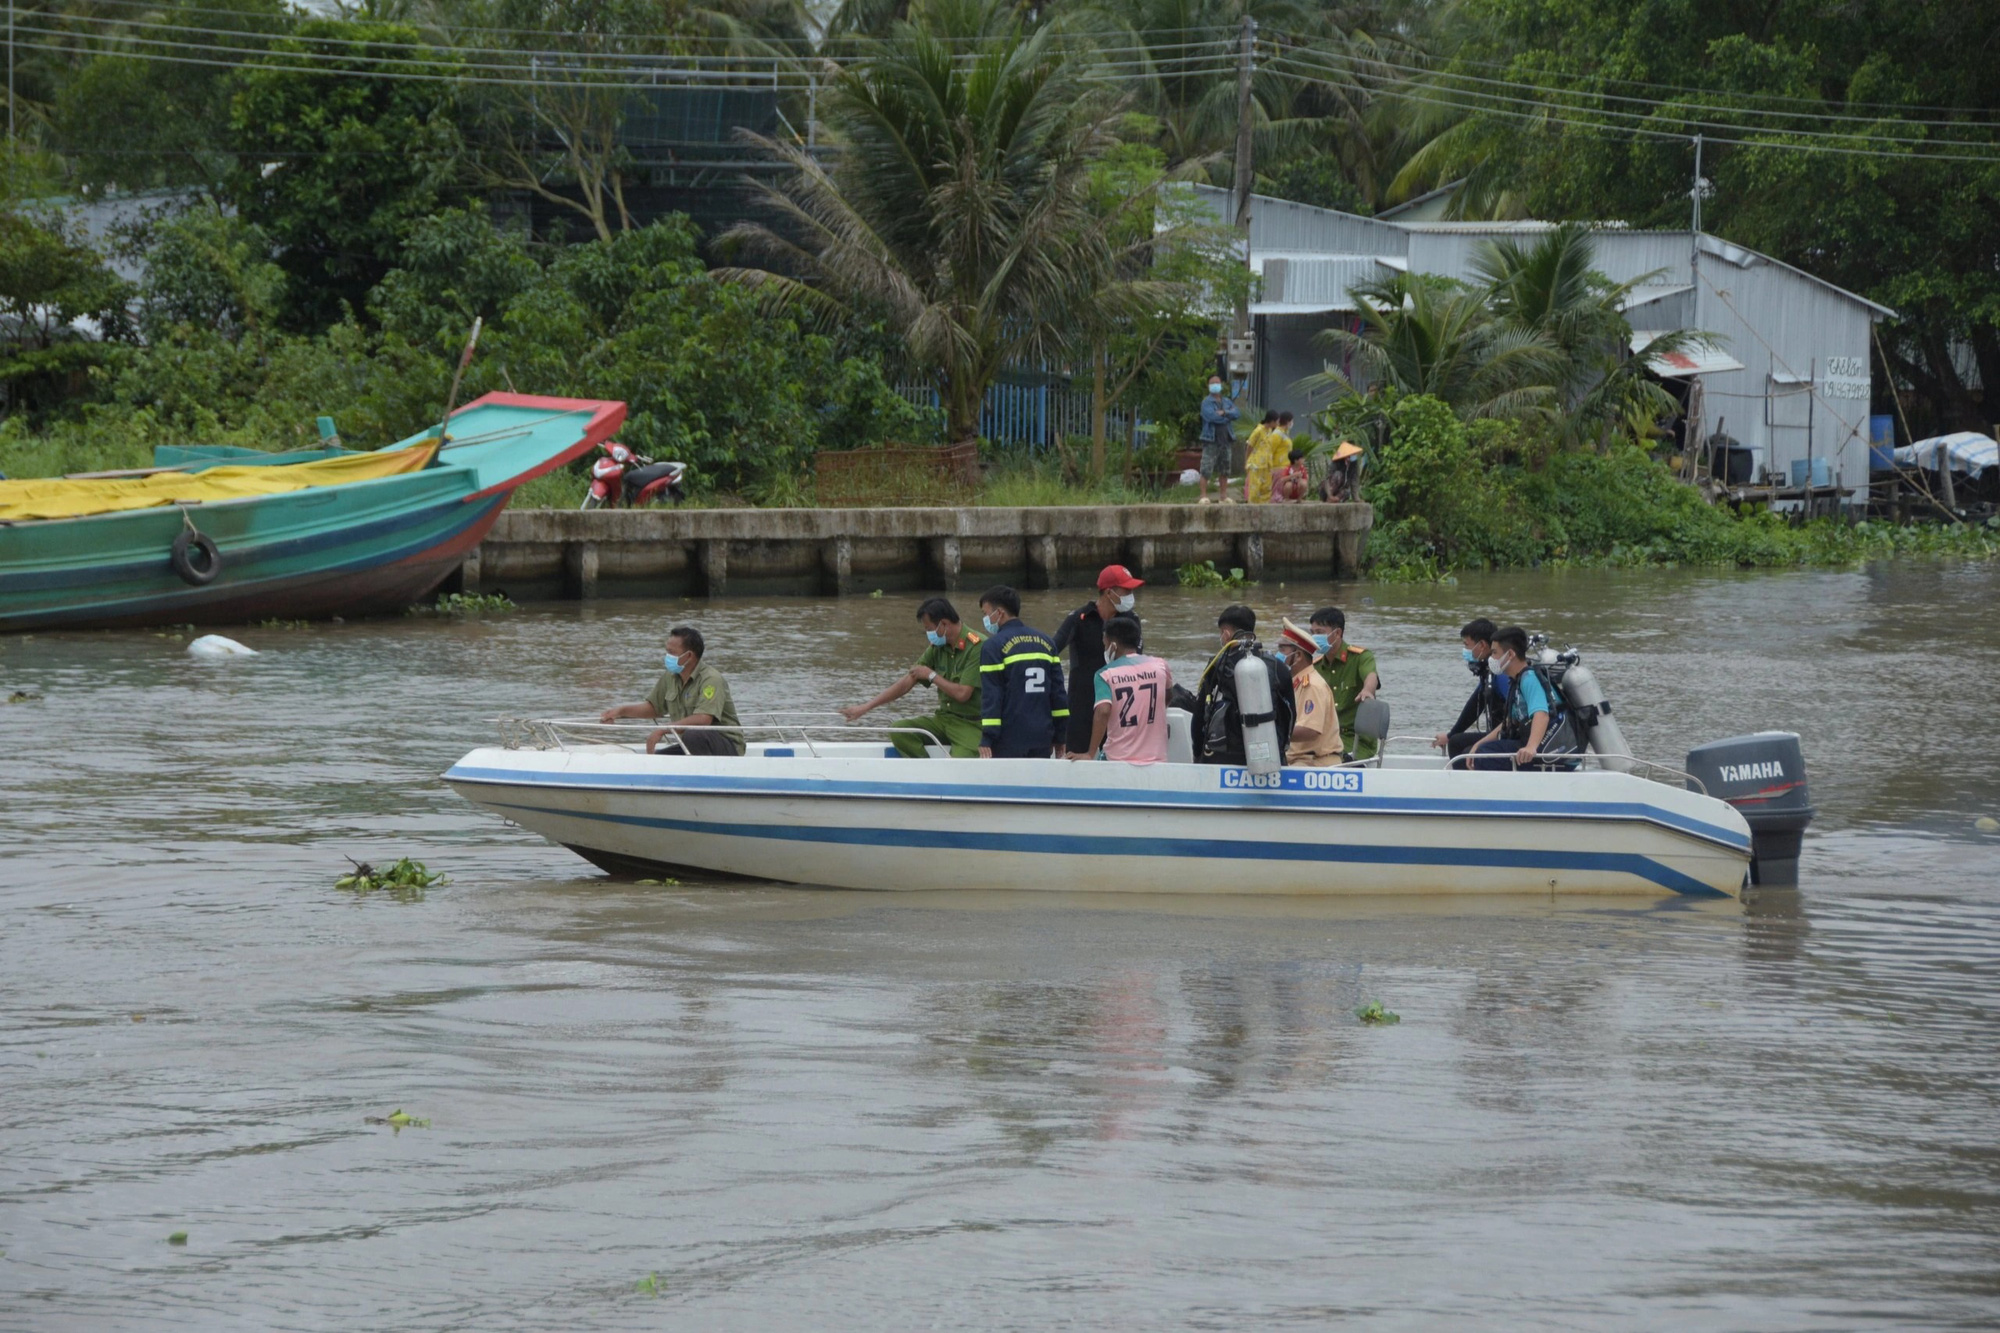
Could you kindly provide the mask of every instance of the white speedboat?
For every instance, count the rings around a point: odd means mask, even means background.
[[[807,885],[863,889],[1023,889],[1265,895],[1612,894],[1738,895],[1753,859],[1751,827],[1737,810],[1676,771],[1654,780],[1634,761],[1558,774],[1449,771],[1438,757],[1392,755],[1367,765],[1254,773],[1245,768],[1173,762],[1141,767],[1103,761],[902,759],[875,733],[744,718],[749,753],[739,759],[648,755],[629,740],[638,730],[559,722],[514,724],[508,744],[471,751],[443,776],[460,795],[615,872],[720,874]]]

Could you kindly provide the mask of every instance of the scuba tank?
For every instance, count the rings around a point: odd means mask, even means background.
[[[1572,661],[1560,679],[1559,685],[1592,752],[1598,755],[1603,768],[1616,772],[1630,772],[1633,766],[1631,750],[1612,712],[1611,705],[1594,673],[1579,662]]]
[[[1233,668],[1236,702],[1241,723],[1246,766],[1253,775],[1277,773],[1282,766],[1268,666],[1255,650],[1243,653]]]
[[[1572,752],[1570,747],[1587,749],[1599,756],[1601,766],[1607,771],[1630,772],[1634,765],[1632,753],[1617,721],[1613,718],[1611,705],[1594,673],[1580,663],[1580,654],[1573,646],[1558,653],[1546,646],[1544,635],[1531,638],[1530,662],[1564,702],[1563,720],[1551,728],[1551,740],[1557,741],[1556,753]],[[1568,737],[1558,738],[1557,731],[1568,731]]]

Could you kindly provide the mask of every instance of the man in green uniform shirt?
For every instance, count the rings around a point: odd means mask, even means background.
[[[1322,653],[1314,668],[1321,673],[1331,688],[1341,735],[1342,750],[1356,760],[1374,758],[1380,744],[1372,738],[1356,742],[1355,721],[1359,702],[1375,697],[1380,685],[1375,656],[1372,651],[1344,641],[1345,615],[1339,608],[1327,607],[1313,613],[1310,624],[1311,636]]]
[[[925,631],[928,647],[917,663],[867,704],[844,707],[839,711],[852,723],[876,708],[902,697],[913,687],[936,688],[940,705],[934,714],[893,723],[892,743],[903,756],[926,758],[926,744],[949,745],[952,757],[976,759],[981,741],[980,702],[980,634],[964,629],[951,602],[935,596],[918,607],[917,617]]]
[[[600,716],[606,724],[624,718],[667,718],[673,725],[652,731],[646,743],[647,752],[674,753],[709,756],[741,756],[746,749],[741,731],[732,729],[740,725],[727,682],[719,671],[706,661],[703,636],[693,627],[681,626],[669,631],[663,663],[665,670],[644,702],[611,707]]]

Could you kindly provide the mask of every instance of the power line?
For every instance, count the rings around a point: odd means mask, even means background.
[[[1649,119],[1622,112],[1600,112],[1519,98],[1496,99],[1539,110],[1512,110],[1489,101],[1462,101],[1446,95],[1456,90],[1431,88],[1431,97],[1404,85],[1384,89],[1366,87],[1357,80],[1350,85],[1319,77],[1316,68],[1286,57],[1278,57],[1273,63],[1288,66],[1290,77],[1335,89],[1370,92],[1383,99],[1395,99],[1477,114],[1510,118],[1518,121],[1557,124],[1599,132],[1690,143],[1695,135],[1658,129],[1645,125],[1619,125],[1575,118],[1579,115],[1597,114],[1641,120]],[[1993,154],[1962,154],[1872,149],[1813,143],[1725,137],[1703,132],[1705,142],[1909,161],[2000,163],[2000,143]],[[1746,134],[1781,134],[1868,140],[1867,135],[1836,135],[1823,132],[1770,129],[1724,124],[1718,127]],[[1893,139],[1882,135],[1873,141],[1932,144],[1941,147],[1969,147],[1973,145],[1920,140]],[[1493,97],[1489,94],[1466,93],[1464,97]],[[1554,113],[1563,111],[1577,113],[1568,117]]]
[[[1790,102],[1813,106],[1826,106],[1826,99],[1785,94],[1760,92],[1724,92],[1717,89],[1608,76],[1608,81],[1625,87],[1714,96],[1746,97],[1766,101]],[[1893,111],[1910,111],[1981,116],[2000,114],[1995,108],[1855,101],[1845,103],[1850,106]],[[1518,67],[1514,61],[1486,60],[1460,55],[1450,57],[1450,63],[1472,64],[1478,67],[1511,71]],[[1285,33],[1279,35],[1309,44],[1316,39],[1297,34]]]
[[[382,48],[517,57],[545,57],[551,59],[616,60],[641,56],[707,63],[758,62],[787,65],[817,57],[750,51],[735,54],[627,53],[599,50],[510,46],[480,47],[431,42],[406,42],[382,38],[358,38],[284,31],[212,28],[165,21],[109,21],[119,26],[102,34],[77,34],[112,40],[146,40],[135,35],[142,32],[168,32],[230,38],[245,41],[291,41],[305,43],[332,43],[372,49]],[[1188,57],[1160,54],[1174,51],[1231,50],[1233,44],[1226,40],[1148,45],[1106,46],[1092,44],[1091,49],[1100,55],[1142,55],[1170,60]],[[633,34],[606,34],[603,39],[641,43],[650,41],[677,42],[677,36]],[[72,30],[43,28],[37,30],[55,36],[68,36]],[[547,40],[562,34],[538,33]]]
[[[292,21],[361,26],[392,26],[448,32],[548,37],[562,35],[547,29],[529,29],[443,22],[355,19],[333,14],[292,13],[272,16]],[[93,5],[140,10],[152,14],[210,14],[233,18],[258,17],[241,10],[195,4],[162,4],[154,0],[91,0]],[[809,45],[815,40],[809,35],[740,37],[703,33],[657,33],[632,35],[674,41],[717,44],[749,41],[775,45]],[[1013,41],[1024,41],[1043,30],[1082,38],[1090,35],[1084,30],[1053,27],[1026,30],[1018,37],[987,35],[956,36],[934,35],[930,39],[946,45],[998,45]],[[1229,25],[1202,25],[1198,26],[1115,30],[1118,35],[1141,39],[1150,35],[1169,37],[1206,33],[1225,43],[1233,43],[1235,29]],[[855,39],[874,40],[860,33],[821,34],[818,45]],[[803,54],[814,54],[815,46]]]
[[[1885,118],[1827,113],[1789,112],[1620,96],[1587,90],[1556,87],[1524,81],[1489,79],[1447,71],[1435,71],[1385,60],[1369,60],[1358,63],[1376,65],[1414,77],[1425,75],[1441,80],[1464,81],[1542,94],[1632,103],[1667,112],[1710,111],[1785,118],[1842,122],[1857,121],[1880,123]],[[1956,129],[1988,129],[1995,128],[1961,121],[1918,120],[1887,118],[1906,126],[1938,126]],[[1681,116],[1692,124],[1717,124],[1720,128],[1755,129],[1734,123],[1700,122]],[[1635,113],[1604,110],[1602,114],[1635,117]],[[1464,91],[1467,96],[1499,96],[1470,89]],[[1907,138],[1904,142],[1939,143],[1936,139]],[[1302,56],[1286,55],[1291,59],[1306,59],[1320,54],[1308,51]],[[1799,130],[1795,133],[1819,133],[1847,137],[1836,132]]]
[[[424,83],[638,92],[678,90],[805,90],[819,81],[807,72],[774,66],[767,70],[706,70],[663,66],[655,77],[634,80],[631,76],[643,67],[636,57],[596,78],[559,77],[568,71],[531,62],[493,64],[383,56],[367,59],[361,68],[326,63],[326,53],[273,51],[246,52],[238,48],[160,39],[133,38],[144,46],[171,48],[167,52],[118,48],[97,52],[99,58],[137,60],[161,64],[226,69],[261,68],[304,75],[387,79]],[[1121,81],[1143,71],[1141,65],[1113,65],[1077,76],[1087,82]],[[29,50],[61,51],[45,41],[24,43]],[[1190,74],[1213,73],[1227,66],[1204,66],[1184,71]],[[339,57],[362,64],[359,56]],[[513,74],[513,78],[491,77],[496,74]],[[235,59],[208,58],[233,55]],[[23,29],[45,34],[47,30]]]

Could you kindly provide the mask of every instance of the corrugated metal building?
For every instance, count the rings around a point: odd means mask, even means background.
[[[1625,306],[1638,345],[1655,332],[1691,328],[1719,336],[1718,350],[1660,370],[1664,378],[1690,382],[1690,436],[1723,431],[1754,451],[1759,470],[1790,480],[1795,460],[1823,460],[1813,470],[1853,487],[1867,483],[1871,324],[1895,312],[1773,259],[1704,233],[1630,230],[1611,225],[1594,233],[1598,269],[1619,283],[1645,278]],[[1405,271],[1469,280],[1479,247],[1502,236],[1528,240],[1556,225],[1532,221],[1479,223],[1364,218],[1259,195],[1253,201],[1249,261],[1262,277],[1261,299],[1251,306],[1259,341],[1258,404],[1304,414],[1318,406],[1297,384],[1325,367],[1326,354],[1312,343],[1318,331],[1350,321],[1356,308],[1349,292],[1355,285]],[[1233,216],[1228,192],[1200,185],[1198,193],[1222,218]]]

